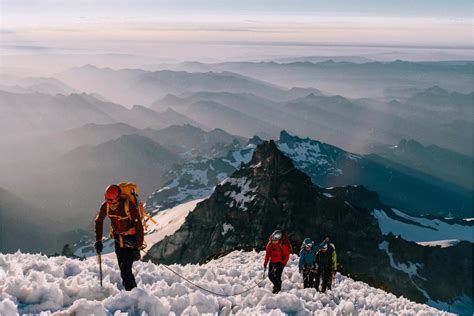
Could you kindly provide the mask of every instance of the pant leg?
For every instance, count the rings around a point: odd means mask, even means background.
[[[313,288],[315,283],[315,278],[316,274],[315,272],[310,270],[308,274],[308,288]]]
[[[120,249],[120,245],[116,240],[115,245],[115,253],[116,253],[122,279],[122,283],[125,289],[125,290],[129,291],[137,286],[134,276],[132,272],[132,267],[136,254],[136,250],[131,248],[124,247]]]
[[[315,274],[314,284],[314,288],[318,291],[319,291],[320,280],[321,276],[321,269],[318,269]]]
[[[311,284],[310,280],[311,272],[308,270],[303,270],[303,282],[304,288],[308,288],[312,286],[309,284]]]
[[[268,276],[271,282],[273,283],[275,289],[276,285],[276,277],[277,279],[276,272],[276,265],[274,263],[270,262],[269,267],[269,271]]]
[[[283,263],[277,263],[276,266],[276,281],[275,283],[277,291],[278,292],[281,290],[282,280],[281,280],[284,267]]]
[[[323,280],[322,287],[321,291],[324,292],[328,288],[330,288],[330,284],[332,275],[330,270],[325,270],[324,272],[323,270],[322,276]]]

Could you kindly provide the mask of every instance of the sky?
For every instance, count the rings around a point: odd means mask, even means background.
[[[408,0],[390,1],[360,0],[356,1],[300,0],[148,0],[1,0],[0,48],[3,55],[16,54],[73,53],[107,53],[152,56],[168,59],[175,57],[179,59],[201,59],[209,56],[250,57],[264,53],[268,55],[277,54],[276,50],[270,46],[286,46],[291,51],[300,49],[300,54],[311,53],[310,46],[360,46],[461,48],[473,49],[473,1]],[[280,47],[278,53],[284,51]]]

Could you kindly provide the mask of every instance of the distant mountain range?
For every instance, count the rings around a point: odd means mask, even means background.
[[[458,91],[465,93],[472,91],[472,84],[474,77],[472,70],[472,62],[455,63],[443,62],[410,62],[397,60],[392,62],[377,62],[359,63],[337,62],[330,60],[314,63],[306,61],[286,63],[266,62],[229,62],[210,64],[198,63],[198,62],[169,65],[149,66],[149,70],[165,70],[198,72],[213,71],[229,71],[275,84],[284,87],[316,87],[329,94],[349,96],[358,98],[367,97],[381,96],[386,88],[394,88],[411,86],[426,87],[437,85],[446,89]]]
[[[310,178],[294,166],[291,159],[285,156],[272,141],[266,141],[257,146],[250,161],[244,164],[230,176],[216,186],[209,198],[197,204],[196,208],[188,214],[183,225],[173,234],[166,237],[151,247],[145,259],[155,259],[162,263],[202,263],[211,258],[215,258],[236,249],[264,249],[269,236],[274,229],[283,229],[289,232],[294,251],[298,249],[303,239],[308,236],[318,241],[328,236],[336,246],[339,270],[354,278],[416,301],[461,311],[471,310],[473,297],[472,284],[473,222],[430,217],[413,217],[381,203],[377,194],[359,186],[349,186],[326,189],[314,185]],[[440,238],[457,238],[455,243],[432,247],[415,243],[439,241]]]
[[[275,85],[227,71],[221,72],[191,73],[180,71],[172,71],[166,70],[153,72],[137,69],[113,70],[109,68],[99,68],[89,65],[78,68],[74,68],[56,75],[62,81],[79,90],[91,93],[96,92],[115,102],[130,106],[138,104],[147,106],[156,100],[163,97],[167,94],[179,94],[187,92],[210,91],[224,91],[236,93],[242,93],[246,92],[265,97],[277,98],[285,92]]]
[[[55,78],[37,77],[14,78],[6,79],[2,74],[2,78],[0,80],[0,90],[15,93],[22,93],[26,94],[31,93],[39,93],[46,94],[54,96],[58,94],[67,95],[78,92]]]
[[[58,95],[54,96],[37,93],[31,94],[11,93],[0,90],[0,108],[2,112],[0,129],[2,135],[50,132],[69,129],[82,126],[88,123],[102,124],[125,123],[138,128],[150,127],[155,128],[161,128],[176,124],[183,124],[187,123],[200,125],[188,118],[169,109],[165,109],[160,114],[148,108],[138,106],[128,109],[120,105],[100,100],[91,95],[85,94]]]
[[[246,93],[237,94],[226,92],[205,92],[189,93],[178,96],[170,95],[153,103],[152,108],[159,112],[168,107],[205,125],[222,128],[232,133],[249,137],[256,135],[266,138],[276,138],[280,130],[284,129],[294,134],[320,139],[355,152],[365,153],[370,152],[370,146],[377,143],[397,143],[403,138],[414,138],[426,143],[431,143],[469,155],[473,155],[472,148],[464,144],[474,141],[472,135],[473,123],[459,121],[471,117],[472,108],[467,105],[459,105],[469,98],[468,94],[451,94],[455,100],[442,106],[433,106],[404,103],[411,98],[402,98],[402,103],[393,99],[389,104],[384,101],[368,99],[349,99],[339,95],[327,96],[314,89],[293,89],[286,94],[292,97],[277,101]],[[430,88],[417,93],[430,96],[437,88]],[[437,99],[434,94],[430,99]],[[413,99],[417,100],[415,92]]]
[[[339,186],[359,184],[379,193],[383,202],[391,204],[415,214],[435,213],[453,216],[472,217],[472,190],[460,188],[452,184],[414,170],[383,159],[375,155],[363,156],[350,153],[334,146],[309,139],[303,139],[283,131],[276,144],[281,151],[293,160],[295,167],[307,174],[315,184],[324,187]],[[242,148],[237,147],[222,158],[204,159],[199,159],[174,168],[167,176],[168,183],[150,197],[147,203],[150,210],[167,208],[186,201],[204,197],[212,192],[212,188],[241,164],[249,162],[254,146],[262,141],[254,137],[247,146]]]

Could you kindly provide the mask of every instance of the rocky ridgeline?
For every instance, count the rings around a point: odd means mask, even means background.
[[[472,261],[473,243],[463,242],[447,248],[421,246],[392,235],[384,236],[380,230],[377,220],[371,213],[375,209],[391,212],[391,208],[381,203],[377,194],[359,186],[350,186],[326,189],[314,185],[308,176],[294,167],[292,160],[284,155],[271,140],[257,146],[250,162],[243,165],[228,178],[220,183],[209,198],[198,204],[195,210],[189,214],[181,228],[173,235],[166,238],[152,247],[149,253],[161,263],[195,263],[202,262],[211,257],[237,249],[263,249],[271,232],[277,228],[289,231],[294,252],[299,251],[299,245],[306,236],[318,241],[328,235],[336,246],[340,271],[354,278],[419,302],[440,301],[450,304],[464,295],[472,300]]]

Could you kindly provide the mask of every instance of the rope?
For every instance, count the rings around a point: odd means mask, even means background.
[[[193,282],[177,272],[165,265],[162,265],[163,267],[176,275],[187,282],[200,289],[211,294],[222,297],[230,297],[244,294],[252,290],[261,284],[265,281],[265,272],[261,281],[257,283],[258,282],[254,281],[256,283],[253,287],[248,288],[243,291],[231,294],[223,294],[214,292],[203,287]],[[158,261],[158,259],[152,256],[146,251],[141,249],[140,251],[141,251],[152,259],[156,261]]]

